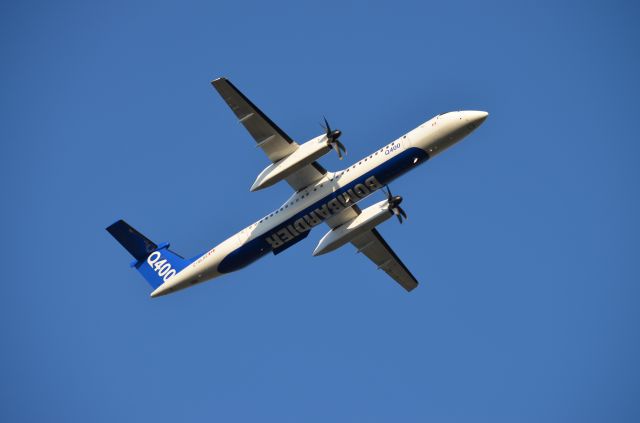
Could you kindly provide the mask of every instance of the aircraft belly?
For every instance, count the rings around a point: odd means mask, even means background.
[[[420,148],[410,147],[390,158],[374,168],[307,207],[286,220],[253,239],[248,240],[230,253],[220,263],[217,270],[221,273],[229,273],[247,266],[270,252],[278,254],[306,237],[312,228],[356,203],[408,171],[413,167],[428,159],[428,154]],[[345,201],[348,196],[350,201]]]

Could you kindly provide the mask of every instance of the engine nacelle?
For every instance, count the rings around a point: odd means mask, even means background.
[[[324,254],[332,251],[338,248],[362,234],[372,229],[376,226],[389,219],[394,214],[389,208],[388,200],[383,200],[363,210],[360,215],[349,221],[329,231],[319,242],[313,253],[314,256]]]
[[[294,152],[275,163],[271,164],[260,173],[250,189],[250,191],[256,191],[270,186],[284,179],[295,172],[326,154],[331,150],[331,146],[327,142],[327,136],[321,135],[299,146]]]

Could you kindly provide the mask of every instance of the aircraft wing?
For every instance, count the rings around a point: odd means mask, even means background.
[[[418,286],[418,282],[409,270],[391,248],[380,234],[376,228],[375,228],[357,237],[351,242],[356,248],[358,252],[363,254],[376,264],[380,270],[381,269],[404,288],[409,292]],[[355,205],[325,221],[330,227],[334,228],[352,219],[361,213],[360,207]]]
[[[299,145],[284,132],[229,81],[225,78],[218,78],[211,83],[251,135],[270,160],[274,163],[289,155],[298,149]],[[313,162],[286,178],[287,182],[291,185],[294,190],[298,191],[319,180],[328,172],[318,162]]]

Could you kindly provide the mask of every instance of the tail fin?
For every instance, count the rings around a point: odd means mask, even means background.
[[[131,266],[136,268],[154,289],[160,286],[171,277],[189,265],[192,261],[184,258],[169,249],[169,244],[165,243],[158,246],[128,224],[123,219],[118,221],[106,228],[106,229],[135,259]]]

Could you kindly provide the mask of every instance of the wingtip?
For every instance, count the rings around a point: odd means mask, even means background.
[[[408,286],[404,286],[404,287],[407,292],[411,292],[412,291],[419,286],[419,284],[416,280],[415,283],[415,285]]]
[[[219,82],[228,81],[226,77],[218,77],[211,81],[211,84],[214,85]]]

